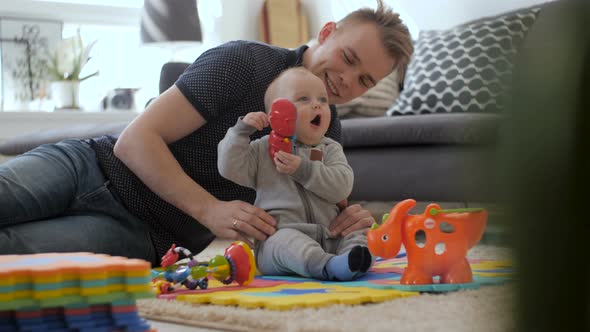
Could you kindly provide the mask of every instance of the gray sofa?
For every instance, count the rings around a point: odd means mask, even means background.
[[[493,193],[490,189],[493,184],[495,143],[501,119],[496,114],[466,114],[428,114],[416,116],[351,119],[342,120],[343,145],[347,157],[355,172],[355,184],[351,199],[366,201],[392,201],[411,198],[421,201],[460,202],[494,202]]]
[[[348,159],[355,172],[355,184],[350,199],[356,201],[396,201],[411,197],[420,201],[457,202],[491,202],[492,196],[488,189],[493,182],[490,176],[493,166],[487,161],[492,159],[499,121],[499,117],[494,114],[453,113],[449,114],[427,114],[416,116],[402,116],[346,119],[342,120],[342,143]],[[14,137],[0,144],[0,154],[11,156],[23,153],[43,143],[51,143],[70,138],[89,138],[106,134],[117,135],[125,128],[126,121],[107,125],[87,125],[41,131]],[[161,70],[160,93],[168,88],[188,65],[184,63],[166,63]]]
[[[354,188],[350,198],[355,201],[395,201],[407,198],[413,198],[419,201],[435,201],[461,203],[470,202],[492,202],[492,194],[488,189],[494,181],[487,175],[493,173],[489,161],[492,157],[500,118],[497,114],[452,113],[454,114],[426,114],[418,116],[400,116],[345,119],[341,120],[342,128],[342,143],[348,159],[355,172]],[[163,66],[160,78],[160,93],[172,85],[189,64],[182,63],[168,63]]]

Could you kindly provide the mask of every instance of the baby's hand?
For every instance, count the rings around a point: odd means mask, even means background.
[[[242,121],[249,125],[256,128],[259,131],[268,126],[269,126],[269,120],[267,114],[264,112],[253,112],[246,114]]]
[[[283,151],[278,151],[275,155],[274,161],[275,161],[276,168],[279,173],[291,175],[298,169],[301,163],[301,157],[297,155],[287,153]]]

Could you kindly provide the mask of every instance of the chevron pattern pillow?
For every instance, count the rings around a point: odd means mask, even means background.
[[[513,59],[528,30],[533,24],[542,8],[538,6],[471,22],[443,31],[425,31],[420,33],[413,58],[408,69],[404,89],[397,100],[387,112],[388,115],[398,115],[455,112],[495,112],[503,109],[503,98],[512,74]]]

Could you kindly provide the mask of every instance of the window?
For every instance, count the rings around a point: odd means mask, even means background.
[[[75,24],[65,22],[62,37],[67,38],[76,34],[78,28],[85,46],[94,40],[98,40],[90,54],[91,58],[83,70],[81,77],[99,70],[99,75],[82,82],[80,88],[80,102],[82,107],[87,110],[95,110],[100,109],[103,99],[110,90],[117,88],[135,88],[139,89],[135,96],[136,108],[139,112],[150,99],[158,95],[159,79],[161,67],[168,61],[192,62],[204,51],[203,46],[183,46],[176,48],[171,44],[167,48],[145,45],[141,44],[139,26]]]
[[[204,50],[226,40],[250,38],[244,32],[258,31],[256,24],[250,24],[236,28],[234,17],[222,20],[222,0],[198,1],[202,17],[206,18],[202,28],[204,36],[207,40],[201,46],[164,48],[142,45],[139,30],[142,0],[18,0],[20,6],[14,6],[14,1],[0,0],[0,12],[2,16],[63,22],[62,38],[72,37],[79,28],[85,46],[96,39],[97,41],[90,54],[91,58],[83,69],[82,76],[99,70],[99,75],[82,82],[80,88],[80,104],[83,109],[90,111],[101,110],[102,101],[109,91],[116,88],[135,88],[139,89],[135,96],[136,110],[142,110],[148,100],[158,95],[159,76],[162,65],[169,61],[193,62]],[[40,109],[51,110],[54,105],[46,102],[44,106],[32,105],[27,107],[32,110]],[[244,16],[243,7],[233,15]],[[231,8],[235,8],[235,4],[230,0],[225,5],[231,4]]]
[[[82,76],[99,70],[99,75],[82,82],[80,88],[80,102],[82,107],[87,110],[95,110],[100,109],[103,98],[107,95],[108,91],[117,88],[135,88],[139,89],[136,95],[136,109],[141,111],[149,99],[158,95],[158,86],[160,71],[163,64],[171,60],[173,55],[171,50],[141,45],[139,27],[96,25],[84,25],[64,23],[63,38],[67,38],[76,34],[77,29],[79,29],[85,46],[94,40],[98,41],[90,53],[91,57],[88,63],[83,69]],[[182,59],[175,57],[175,61],[193,62],[197,54],[189,52]]]
[[[91,59],[84,68],[82,75],[99,71],[99,75],[82,82],[80,89],[80,105],[88,111],[100,110],[103,99],[110,90],[117,88],[139,88],[135,98],[137,110],[142,110],[149,99],[158,95],[158,86],[160,71],[163,64],[169,61],[193,62],[202,50],[196,47],[174,50],[142,45],[140,40],[139,23],[143,0],[50,0],[18,0],[19,6],[14,6],[14,1],[0,0],[0,12],[2,16],[34,20],[49,20],[63,23],[62,37],[67,38],[76,34],[76,30],[80,29],[85,46],[94,40],[98,40],[91,52]],[[51,110],[53,107],[52,103],[46,103],[41,107],[39,103],[32,103],[28,108],[32,110],[40,109]]]

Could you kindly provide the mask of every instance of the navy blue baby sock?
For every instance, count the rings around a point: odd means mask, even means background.
[[[354,246],[348,253],[333,257],[329,260],[324,269],[327,276],[327,279],[332,280],[347,281],[352,280],[361,275],[367,272],[371,265],[372,257],[367,247],[361,246]]]

